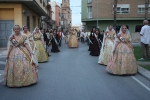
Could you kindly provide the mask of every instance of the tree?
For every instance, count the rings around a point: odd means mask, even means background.
[[[149,0],[145,0],[145,18],[147,21],[148,17],[148,10],[149,4]]]
[[[117,0],[114,0],[114,9],[113,7],[114,13],[114,30],[116,30],[116,17],[117,11],[116,13],[117,9]]]

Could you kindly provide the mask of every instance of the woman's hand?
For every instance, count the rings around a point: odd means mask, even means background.
[[[30,56],[34,55],[33,51],[32,53],[31,51]]]
[[[8,56],[7,54],[6,59],[9,59],[9,55]]]
[[[114,49],[112,53],[113,53],[114,55],[115,51]]]

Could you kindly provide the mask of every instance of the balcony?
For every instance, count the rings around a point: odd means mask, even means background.
[[[41,0],[0,0],[0,3],[22,3],[23,4],[36,13],[41,16],[46,16],[47,14],[46,15],[47,11],[46,7],[43,6],[47,5],[47,2],[41,3]]]

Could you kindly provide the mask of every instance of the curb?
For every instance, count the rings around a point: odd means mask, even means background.
[[[150,81],[150,71],[146,70],[148,69],[142,68],[142,67],[138,65],[138,73],[148,80]]]

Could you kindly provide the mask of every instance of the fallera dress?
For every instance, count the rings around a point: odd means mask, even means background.
[[[32,59],[36,65],[37,67],[38,65],[37,53],[36,49],[37,50],[36,46],[33,39],[33,35],[29,32],[26,33],[28,34],[24,33],[22,33],[26,35],[28,39],[29,41],[30,48],[34,54],[32,57]]]
[[[38,34],[37,36],[35,33],[33,34],[34,42],[35,43],[37,50],[37,54],[36,52],[37,56],[38,62],[47,62],[48,60],[48,55],[45,48],[44,49],[44,45],[43,45],[41,40],[43,39],[43,34],[39,33]]]
[[[105,39],[103,43],[104,43],[104,47],[102,47],[98,61],[99,64],[107,65],[109,61],[110,57],[111,56],[114,44],[115,36],[115,32],[113,31],[109,31],[107,35],[106,33],[104,39]]]
[[[67,44],[68,44],[70,36],[68,31],[66,34],[65,41]]]
[[[56,34],[52,36],[52,41],[51,39],[52,45],[52,47],[51,52],[56,53],[60,52],[59,48],[58,47],[58,40],[59,42],[58,34]]]
[[[69,39],[68,46],[68,47],[73,48],[78,48],[78,39],[76,35],[76,33],[77,32],[73,31]]]
[[[4,76],[5,84],[9,87],[21,87],[31,85],[37,82],[38,75],[37,73],[36,66],[32,65],[28,58],[18,47],[14,46],[12,42],[10,40],[10,45],[14,47],[13,48],[10,53],[9,58],[6,62],[5,72]],[[27,39],[26,35],[22,35],[21,39],[17,41],[20,46],[26,53],[26,54],[30,55],[30,54],[24,45],[25,44],[27,43]]]
[[[100,52],[99,44],[98,41],[99,43],[98,39],[98,35],[97,37],[96,33],[92,33],[90,36],[90,40],[91,40],[93,44],[91,44],[90,51],[90,55],[93,56],[99,56]]]
[[[127,37],[125,37],[121,36],[124,38],[125,42],[121,42],[118,38],[117,41],[118,42],[119,42],[118,46],[116,48],[114,55],[112,55],[110,60],[107,66],[106,71],[109,73],[117,75],[129,75],[136,74],[138,69],[138,66],[133,52],[132,47],[129,42],[131,42],[130,36],[128,33]]]

